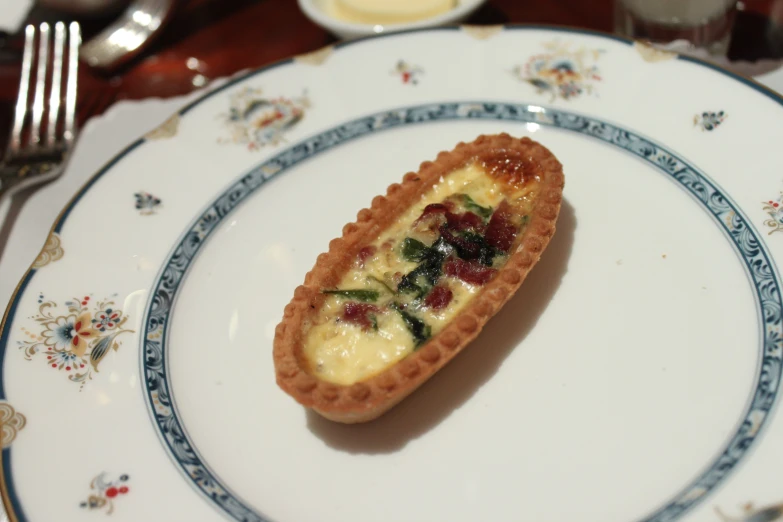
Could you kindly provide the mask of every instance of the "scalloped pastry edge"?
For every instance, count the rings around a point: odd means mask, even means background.
[[[418,171],[405,174],[403,181],[389,186],[385,196],[375,196],[370,207],[358,211],[357,221],[344,225],[342,237],[331,240],[328,252],[319,255],[313,268],[306,276],[303,284],[296,288],[293,298],[285,308],[282,321],[276,327],[273,348],[273,356],[277,384],[300,404],[333,421],[344,423],[367,422],[380,416],[408,396],[451,360],[475,339],[487,323],[517,291],[546,248],[555,231],[555,225],[560,209],[565,178],[560,162],[546,147],[528,138],[516,138],[504,133],[495,135],[482,135],[470,143],[461,142],[453,150],[440,152],[434,162],[424,161]],[[539,190],[527,227],[515,242],[512,253],[506,263],[453,320],[419,349],[375,376],[351,385],[339,385],[318,379],[307,371],[307,362],[302,352],[303,325],[308,317],[319,309],[322,296],[320,289],[335,286],[354,260],[360,248],[373,240],[408,208],[409,204],[436,184],[442,175],[446,175],[478,157],[494,153],[506,154],[510,152],[537,161],[541,167]]]

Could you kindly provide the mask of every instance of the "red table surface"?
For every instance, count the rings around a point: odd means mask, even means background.
[[[117,100],[177,96],[195,90],[194,77],[201,74],[206,80],[226,76],[243,69],[259,67],[292,56],[314,50],[335,41],[334,37],[305,17],[294,0],[185,0],[157,39],[138,57],[118,71],[111,73],[81,67],[79,82],[78,120],[83,124],[88,118],[102,113]],[[524,23],[563,25],[610,32],[613,24],[613,0],[490,0],[467,22],[474,24]],[[13,105],[17,94],[21,57],[21,34],[14,34],[0,44],[0,143],[4,143],[11,123]],[[745,12],[765,21],[775,0],[745,0]],[[27,21],[69,19],[62,14],[35,7]],[[86,40],[106,23],[108,19],[81,20]],[[757,31],[750,25],[743,30],[753,39]],[[196,71],[187,66],[198,63]]]

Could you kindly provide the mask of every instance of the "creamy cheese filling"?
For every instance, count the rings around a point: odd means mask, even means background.
[[[437,285],[442,293],[450,292],[450,298],[446,307],[428,306],[422,292],[399,292],[400,277],[410,273],[420,264],[403,254],[404,241],[415,239],[418,245],[434,248],[433,244],[438,238],[438,231],[419,225],[417,221],[428,205],[441,203],[451,198],[464,204],[461,210],[483,212],[486,218],[505,199],[515,206],[516,212],[527,213],[532,207],[536,183],[513,186],[501,183],[489,175],[481,164],[472,164],[448,174],[406,211],[370,245],[362,259],[344,275],[337,287],[346,291],[327,295],[313,323],[305,335],[303,349],[314,375],[326,381],[347,385],[369,378],[404,358],[445,327],[471,300],[482,287],[445,273],[438,276]],[[500,268],[508,257],[500,252],[492,261],[492,268]],[[351,306],[354,320],[345,320]]]

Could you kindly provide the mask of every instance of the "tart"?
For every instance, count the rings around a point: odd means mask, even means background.
[[[481,137],[470,143],[459,143],[451,152],[441,152],[434,162],[423,162],[417,172],[406,173],[401,184],[391,184],[385,196],[375,196],[370,207],[359,211],[356,222],[345,225],[342,237],[334,239],[296,290],[275,332],[273,356],[278,385],[299,403],[334,421],[353,424],[373,420],[404,399],[466,347],[520,286],[552,238],[560,208],[564,179],[561,164],[549,150],[533,140],[501,134]]]

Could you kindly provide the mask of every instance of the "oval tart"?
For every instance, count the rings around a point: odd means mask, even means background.
[[[553,236],[562,198],[564,177],[561,164],[549,150],[533,140],[501,134],[478,137],[473,143],[459,143],[453,151],[440,153],[434,162],[423,162],[417,172],[406,173],[401,184],[391,184],[385,196],[375,196],[370,207],[359,211],[356,222],[345,225],[342,237],[334,239],[296,290],[275,333],[273,356],[278,385],[298,402],[331,420],[344,423],[358,423],[373,420],[404,399],[465,348],[522,284]]]

